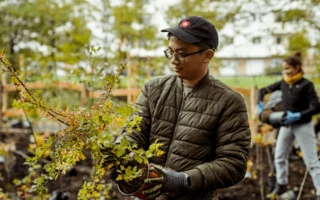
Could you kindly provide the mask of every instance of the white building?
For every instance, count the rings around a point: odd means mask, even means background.
[[[222,66],[217,74],[224,76],[247,75],[262,75],[267,68],[278,67],[283,62],[279,57],[287,54],[286,48],[287,50],[290,35],[302,30],[306,26],[300,23],[298,17],[295,22],[287,23],[282,23],[281,15],[278,15],[279,12],[273,12],[279,10],[283,11],[295,8],[302,9],[309,9],[303,4],[306,2],[300,1],[288,1],[284,0],[280,1],[275,0],[265,1],[254,0],[247,2],[241,7],[241,11],[236,15],[233,23],[228,24],[221,30],[219,32],[221,40],[219,52],[217,50],[216,56],[221,59]],[[307,30],[312,39],[312,29]],[[305,62],[308,63],[308,56]]]
[[[304,27],[298,22],[283,24],[281,21],[281,16],[278,16],[276,10],[283,10],[296,8],[303,9],[309,9],[304,6],[304,1],[278,0],[271,0],[267,1],[255,0],[251,1],[243,0],[237,0],[236,4],[241,5],[241,9],[232,22],[226,25],[222,30],[218,30],[220,37],[220,45],[215,56],[221,60],[221,65],[219,71],[213,73],[217,75],[226,76],[243,76],[262,75],[267,68],[278,67],[282,64],[282,59],[278,57],[288,54],[286,50],[289,42],[289,38],[291,34],[295,33]],[[169,5],[175,4],[180,0],[173,0],[169,2],[161,0],[146,0],[144,9],[153,15],[148,19],[148,23],[157,24],[160,37],[166,37],[165,33],[161,33],[160,30],[168,27],[165,21],[164,13]],[[130,53],[134,56],[138,55],[142,57],[153,57],[164,56],[163,51],[166,47],[160,47],[154,50],[132,49]]]

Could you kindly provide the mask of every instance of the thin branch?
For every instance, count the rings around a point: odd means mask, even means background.
[[[59,115],[61,114],[57,112],[51,113],[54,111],[52,111],[45,106],[38,102],[26,86],[16,73],[13,68],[6,63],[3,58],[3,55],[0,55],[0,62],[4,64],[5,68],[7,68],[10,72],[16,79],[21,85],[31,98],[34,102],[32,102],[44,110],[45,112],[58,121],[66,125],[66,126],[70,126],[68,124],[61,119],[60,119],[55,115]],[[31,103],[31,102],[32,101],[28,102]],[[63,117],[65,117],[64,115]]]
[[[46,112],[50,112],[57,115],[64,117],[68,117],[67,116],[62,114],[63,113],[57,112],[59,111],[52,110],[46,106],[41,104],[41,103],[38,102],[40,101],[29,101],[28,99],[24,99],[24,101],[35,105],[42,108],[42,110],[44,110]]]
[[[106,92],[107,93],[103,94],[102,99],[101,97],[100,101],[95,103],[94,106],[95,107],[101,106],[101,103],[107,99],[109,98],[113,88],[116,83],[115,79],[116,80],[119,80],[122,72],[125,68],[127,64],[127,62],[123,62],[125,63],[122,63],[120,68],[118,68],[117,73],[115,76],[113,81],[108,84],[108,87],[104,87],[104,89]]]
[[[66,125],[67,126],[69,126],[69,124],[68,124],[64,121],[60,119],[57,117],[55,116],[58,115],[59,115],[63,117],[67,117],[66,116],[59,113],[55,111],[53,111],[48,108],[40,103],[36,102],[32,102],[32,101],[25,100],[25,102],[27,102],[31,104],[35,105],[39,107],[45,112],[47,113],[56,120]],[[55,113],[56,115],[54,115]]]
[[[14,150],[13,153],[14,153],[21,156],[22,157],[26,159],[28,156],[23,152],[18,150]]]
[[[306,181],[307,175],[309,171],[309,167],[311,163],[317,162],[320,158],[320,155],[317,159],[311,162],[310,162],[308,166],[306,166],[306,169],[302,183],[300,187],[299,192],[297,199],[297,200],[301,200],[300,199],[304,185]]]
[[[32,124],[28,116],[27,112],[23,109],[24,114],[30,126],[30,128],[29,128],[34,139],[36,141],[36,137],[34,132]],[[36,146],[38,147],[37,141],[36,143],[35,141]]]
[[[120,78],[121,73],[124,69],[126,67],[127,63],[125,62],[126,63],[122,63],[120,68],[119,68],[117,72],[119,72],[115,75],[115,79],[112,81],[114,82],[110,83],[111,84],[107,86],[109,87],[105,87],[106,93],[105,97],[103,98],[105,99],[109,98],[110,95],[114,86],[116,83],[116,81],[113,81],[115,80],[119,80]]]
[[[303,180],[301,186],[300,184],[299,193],[297,199],[297,200],[301,200],[300,199],[304,185],[305,184],[309,169],[308,171],[308,167],[305,172]]]
[[[262,165],[261,167],[262,161],[261,154],[262,148],[260,150],[261,144],[257,143],[256,146],[256,159],[258,171],[260,172],[260,179],[259,183],[260,187],[260,191],[261,199],[264,200],[264,196],[263,183],[263,178]]]
[[[266,150],[268,162],[270,171],[270,173],[269,171],[270,175],[274,175],[274,163],[272,161],[270,150],[269,145],[266,145]]]
[[[260,193],[262,198],[260,199],[264,200],[265,198],[264,192],[264,188],[263,185],[264,187],[263,181],[264,183],[263,173],[262,160],[263,156],[262,143],[260,143],[260,146],[261,148],[259,152],[260,154],[259,158],[260,156],[260,163],[259,161],[260,167],[259,166],[260,174]]]
[[[30,96],[35,102],[36,100],[28,89],[21,80],[15,72],[13,68],[6,63],[3,59],[2,55],[1,54],[0,60],[4,65],[10,72],[19,82]]]

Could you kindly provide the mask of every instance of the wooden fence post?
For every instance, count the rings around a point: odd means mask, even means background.
[[[151,77],[151,71],[150,60],[150,56],[148,56],[147,59],[147,79],[149,80]]]
[[[2,96],[3,94],[3,86],[1,82],[0,83],[0,98],[1,96],[0,101],[0,127],[2,127],[3,112],[2,110],[3,100]]]
[[[251,145],[253,145],[254,139],[255,138],[257,134],[258,122],[258,117],[256,103],[257,105],[257,96],[258,90],[257,86],[255,86],[251,89],[250,100],[250,107],[251,121],[251,125],[250,127],[252,135],[251,140]]]
[[[132,76],[131,78],[132,72],[131,64],[132,63],[128,62],[127,69],[127,88],[129,92],[132,88],[131,82]],[[132,101],[132,95],[128,94],[127,95],[127,101],[128,103]],[[128,60],[130,60],[129,58]]]
[[[87,88],[85,83],[82,84],[81,95],[81,104],[84,108],[85,107],[88,99],[88,93]]]
[[[2,75],[1,85],[2,89],[1,97],[0,97],[2,100],[1,99],[2,103],[2,104],[0,108],[1,112],[4,113],[7,109],[7,96],[8,92],[5,89],[5,88],[7,84],[6,79],[7,81],[7,73],[9,72],[4,72]]]

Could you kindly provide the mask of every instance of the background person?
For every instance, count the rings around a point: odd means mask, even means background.
[[[314,127],[311,120],[311,116],[320,112],[320,104],[312,82],[303,77],[302,65],[300,51],[291,56],[286,58],[283,63],[283,79],[273,84],[259,90],[258,99],[258,110],[263,109],[263,99],[265,94],[270,93],[276,90],[281,90],[283,94],[282,97],[282,103],[283,109],[286,113],[283,123],[280,129],[276,144],[275,154],[274,159],[275,159],[276,177],[277,183],[276,187],[271,194],[268,195],[269,197],[275,195],[280,195],[287,191],[288,179],[288,158],[293,141],[296,139],[301,149],[304,162],[309,170],[311,176],[316,189],[317,197],[320,200],[320,163],[317,156],[316,142],[314,130]]]

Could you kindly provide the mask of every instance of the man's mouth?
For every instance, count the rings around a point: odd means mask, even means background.
[[[174,67],[173,69],[176,71],[182,70],[183,68]]]

